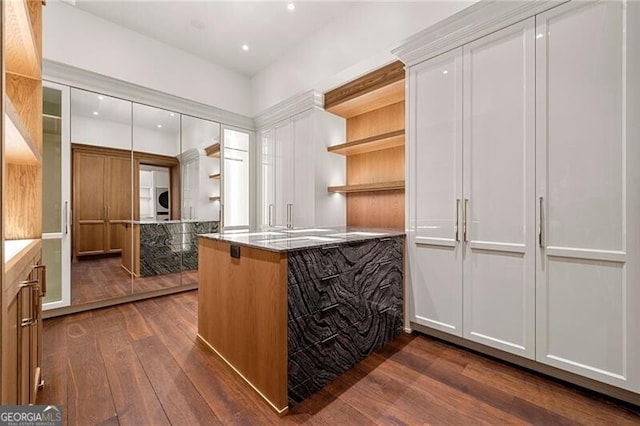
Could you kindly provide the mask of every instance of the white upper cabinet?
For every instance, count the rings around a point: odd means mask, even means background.
[[[537,192],[542,230],[537,267],[537,359],[542,362],[630,390],[640,391],[640,334],[637,326],[640,321],[640,231],[639,124],[640,4],[604,1],[596,3],[570,3],[537,16],[536,38],[537,130]]]
[[[534,308],[535,231],[534,176],[535,161],[534,128],[535,110],[534,87],[534,18],[523,21],[464,46],[463,65],[463,194],[466,226],[464,247],[463,300],[463,337],[529,358],[534,358],[535,325]]]
[[[411,319],[417,323],[460,336],[462,332],[462,250],[460,246],[462,231],[460,226],[462,189],[462,49],[459,48],[410,69],[409,84],[409,137],[408,174],[407,189],[409,205],[409,243],[412,248],[409,252],[413,298],[409,300],[408,312],[413,311]]]

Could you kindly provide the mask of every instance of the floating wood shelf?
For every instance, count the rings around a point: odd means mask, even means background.
[[[348,155],[352,155],[379,150],[396,147],[404,145],[404,140],[405,130],[403,129],[374,136],[329,147],[327,151],[339,154]]]
[[[209,199],[211,201],[218,201],[220,200],[220,196],[210,196]]]
[[[331,91],[325,94],[325,110],[345,118],[349,118],[359,115],[396,103],[405,101],[405,76],[404,63],[397,61]]]
[[[328,192],[341,193],[369,192],[380,191],[404,190],[405,186],[405,181],[395,181],[391,182],[386,182],[367,184],[348,185],[340,186],[333,186],[328,188]]]
[[[205,152],[207,156],[220,158],[220,144],[218,143],[214,143],[214,144],[210,146],[205,148]]]
[[[5,10],[7,15],[5,21],[6,28],[4,31],[6,39],[5,62],[6,71],[10,73],[19,75],[34,79],[41,79],[41,67],[40,56],[35,34],[33,30],[29,13],[27,2],[19,1],[2,1],[7,4]]]
[[[16,110],[8,97],[5,96],[5,115],[6,121],[5,132],[5,156],[7,163],[20,164],[40,164],[42,159],[41,154],[26,130]]]
[[[216,173],[218,174],[213,174],[209,176],[212,179],[220,179],[221,175],[220,173]]]

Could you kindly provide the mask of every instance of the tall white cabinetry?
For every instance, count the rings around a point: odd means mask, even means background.
[[[343,226],[346,221],[346,205],[344,196],[328,193],[326,188],[345,179],[345,159],[331,154],[327,151],[327,147],[337,143],[345,136],[345,120],[314,107],[291,117],[279,120],[274,124],[262,128],[258,133],[260,139],[259,202],[259,226],[266,226],[295,228],[321,226]]]
[[[637,393],[640,389],[640,171],[640,78],[640,3],[605,1],[565,3],[478,3],[439,26],[416,36],[395,52],[408,64],[407,127],[409,131],[407,150],[408,290],[408,326],[426,330],[432,329],[537,361],[542,370],[545,364]]]

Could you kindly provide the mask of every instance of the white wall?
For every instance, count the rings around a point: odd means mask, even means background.
[[[218,65],[205,61],[185,52],[167,45],[58,1],[50,1],[43,9],[43,55],[46,59],[63,63],[164,92],[241,114],[251,116],[251,86],[248,78]]]
[[[314,89],[325,92],[397,59],[389,52],[408,37],[471,5],[475,1],[446,1],[402,2],[364,2],[356,4],[342,14],[340,18],[331,22],[310,39],[303,42],[278,61],[252,78],[253,108],[253,116],[257,116],[267,108],[292,96],[308,90]]]

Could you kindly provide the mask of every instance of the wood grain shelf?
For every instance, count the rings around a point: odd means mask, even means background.
[[[25,262],[30,262],[37,254],[41,248],[41,239],[24,239],[22,240],[4,240],[4,257],[5,279],[10,283],[19,278],[18,275],[27,265]]]
[[[5,96],[5,115],[6,119],[5,138],[5,156],[7,163],[16,164],[40,164],[42,160],[40,152],[29,135],[16,110],[9,98]]]
[[[215,144],[209,146],[205,148],[205,152],[207,156],[219,158],[220,156],[220,143],[213,143]]]
[[[209,199],[211,201],[218,201],[220,200],[220,196],[210,196]]]
[[[405,130],[403,129],[357,140],[334,146],[328,147],[328,151],[338,154],[348,155],[352,155],[396,147],[404,145]]]
[[[41,66],[40,55],[37,40],[33,30],[27,2],[19,1],[6,1],[6,16],[5,21],[6,29],[4,30],[5,36],[5,67],[7,72],[39,80],[41,77]]]
[[[220,173],[215,173],[217,174],[213,174],[209,176],[209,178],[214,179],[220,179],[221,175]]]
[[[366,184],[347,185],[339,186],[333,186],[328,188],[328,192],[341,193],[373,192],[380,191],[404,190],[405,186],[405,181],[395,181],[391,182],[385,182]]]
[[[345,118],[349,118],[375,110],[391,104],[404,101],[405,97],[405,76],[404,63],[397,61],[326,93],[324,105],[325,110]]]

